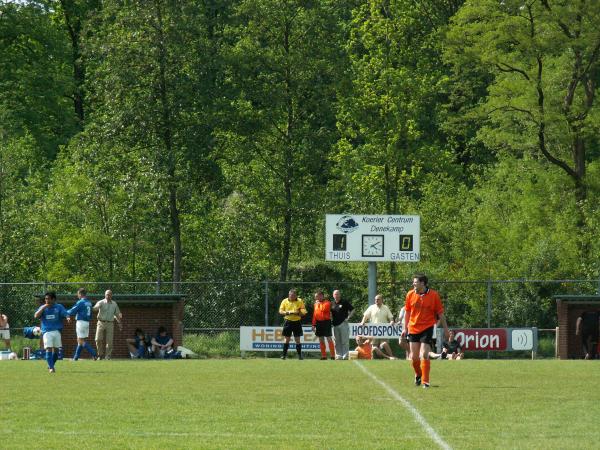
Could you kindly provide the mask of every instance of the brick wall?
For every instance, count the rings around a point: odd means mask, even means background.
[[[129,296],[124,294],[119,296],[114,294],[113,298],[117,303],[123,316],[123,329],[119,330],[117,323],[114,324],[113,358],[129,358],[129,353],[125,339],[134,337],[135,328],[140,328],[148,335],[155,336],[157,329],[161,326],[165,327],[174,340],[174,346],[182,345],[183,335],[183,329],[182,325],[184,308],[184,302],[180,296],[139,295]],[[70,324],[65,321],[62,334],[63,352],[65,358],[72,358],[77,344],[75,329],[75,322],[74,317]],[[95,340],[95,334],[97,322],[96,318],[97,314],[94,311],[92,320],[90,324],[90,335],[87,341],[96,349]],[[77,300],[72,296],[59,296],[58,303],[62,303],[68,310]],[[94,303],[104,296],[94,295],[89,295],[90,300]],[[86,360],[91,356],[84,349],[81,358]]]
[[[584,357],[582,346],[581,337],[575,335],[576,325],[577,318],[585,311],[600,311],[600,301],[575,301],[557,300],[557,310],[559,329],[559,339],[558,346],[560,359],[580,359]]]

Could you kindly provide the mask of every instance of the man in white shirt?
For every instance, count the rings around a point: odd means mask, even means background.
[[[387,323],[394,324],[393,315],[389,308],[383,302],[383,297],[380,293],[375,296],[375,304],[368,307],[363,316],[360,325],[364,325],[368,320],[372,323]],[[372,343],[373,347],[379,347],[381,351],[389,357],[394,359],[394,356],[387,340],[383,339],[373,339]]]
[[[96,342],[98,359],[105,357],[105,359],[111,359],[113,346],[114,322],[116,320],[118,324],[119,330],[122,330],[122,315],[117,304],[112,299],[113,292],[110,290],[105,291],[105,298],[99,301],[94,305],[93,310],[98,312],[96,334],[95,338]]]

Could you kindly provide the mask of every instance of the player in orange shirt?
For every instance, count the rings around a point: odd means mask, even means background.
[[[414,274],[413,279],[413,289],[406,294],[404,325],[401,336],[403,338],[408,334],[412,364],[415,374],[415,386],[422,385],[424,389],[430,387],[430,361],[429,356],[435,323],[439,320],[444,329],[444,338],[448,340],[449,332],[444,313],[444,309],[439,294],[427,286],[428,278],[423,274]]]
[[[325,338],[327,338],[331,359],[335,360],[335,347],[332,338],[331,307],[331,302],[324,299],[324,293],[319,289],[314,295],[315,300],[312,321],[312,328],[318,338],[319,338],[321,354],[321,360],[327,360],[327,355],[325,343]]]
[[[357,347],[354,349],[357,353],[357,359],[365,359],[372,360],[372,351],[373,347],[369,339],[365,339],[365,338],[361,336],[357,336],[356,339]]]
[[[357,359],[366,359],[370,360],[376,357],[380,359],[386,359],[395,360],[396,358],[388,355],[382,351],[379,347],[372,345],[372,339],[361,336],[357,336],[356,339],[357,347],[354,349],[357,353]]]

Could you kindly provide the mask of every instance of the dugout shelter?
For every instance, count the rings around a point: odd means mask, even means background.
[[[181,294],[121,294],[113,293],[113,300],[116,301],[123,316],[123,327],[121,331],[115,323],[112,358],[129,358],[129,353],[125,339],[133,337],[136,328],[140,328],[148,335],[154,336],[160,326],[164,326],[173,338],[175,348],[183,343],[183,327],[184,299],[185,295]],[[75,319],[70,324],[65,321],[62,335],[63,351],[66,358],[71,358],[74,354],[77,343],[75,331]],[[69,310],[78,300],[76,294],[57,294],[57,303],[61,303]],[[95,336],[97,321],[97,312],[93,312],[90,324],[90,335],[88,340],[95,349]],[[104,294],[98,294],[88,293],[87,297],[93,304],[104,298]],[[38,305],[44,302],[44,294],[35,295]],[[90,358],[85,350],[82,354],[82,359]]]
[[[583,312],[595,312],[600,313],[600,295],[557,295],[553,297],[557,303],[557,310],[558,326],[559,330],[557,338],[558,359],[580,359],[584,357],[581,336],[576,336],[576,322]]]

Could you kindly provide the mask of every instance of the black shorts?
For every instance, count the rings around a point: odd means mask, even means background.
[[[331,337],[332,335],[332,326],[331,321],[327,320],[323,321],[316,321],[315,332],[316,336],[321,337]]]
[[[408,337],[409,342],[414,343],[418,343],[416,342],[427,344],[432,347],[432,342],[434,326],[431,327],[418,334],[409,334]]]
[[[292,336],[297,337],[303,336],[303,332],[302,325],[300,320],[294,321],[284,320],[283,330],[282,332],[283,336],[288,337]]]

